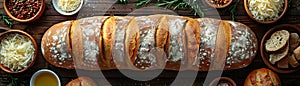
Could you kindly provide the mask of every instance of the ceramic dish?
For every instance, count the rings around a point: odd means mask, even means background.
[[[75,10],[70,12],[66,12],[59,8],[58,4],[57,3],[58,0],[52,0],[52,2],[53,6],[57,12],[63,15],[73,15],[80,11],[81,8],[84,2],[84,0],[80,0],[80,3],[79,7]]]
[[[265,24],[269,24],[277,22],[278,20],[282,18],[285,13],[286,13],[288,5],[288,0],[284,0],[283,8],[282,13],[281,11],[278,15],[278,18],[274,20],[267,21],[266,19],[266,21],[262,21],[255,19],[251,12],[250,11],[249,7],[248,6],[248,0],[244,0],[244,7],[249,17],[253,20],[259,23]]]
[[[299,28],[296,26],[288,24],[281,24],[283,25],[279,25],[274,27],[267,32],[266,33],[263,37],[263,38],[260,45],[261,46],[260,49],[261,56],[263,60],[264,63],[270,68],[275,71],[279,73],[290,73],[295,71],[299,69],[300,68],[299,66],[295,68],[290,67],[288,68],[278,68],[277,66],[277,62],[276,64],[272,64],[269,60],[269,57],[270,53],[266,52],[265,47],[264,47],[267,40],[271,38],[269,37],[276,31],[282,30],[286,30],[290,32],[291,33],[298,33],[299,36],[300,34],[300,28]]]
[[[42,69],[34,73],[30,80],[30,86],[61,86],[61,83],[59,78],[57,74],[54,72],[50,70],[46,69]],[[48,85],[45,85],[46,84]]]
[[[32,57],[31,62],[26,66],[28,67],[25,67],[22,69],[16,71],[12,71],[11,69],[7,67],[2,64],[0,64],[0,68],[6,72],[11,73],[18,73],[22,72],[26,70],[34,64],[36,59],[37,59],[38,50],[37,45],[35,40],[32,36],[25,32],[20,30],[14,30],[6,29],[2,27],[0,27],[1,30],[8,30],[5,32],[1,33],[0,38],[0,42],[9,34],[17,34],[24,35],[24,36],[29,38],[31,41],[34,48],[34,52],[33,52],[34,54],[33,59]]]
[[[40,1],[41,4],[38,11],[37,12],[34,16],[32,14],[32,17],[24,19],[16,18],[18,17],[14,16],[13,15],[10,11],[12,10],[9,10],[13,8],[8,7],[8,1],[10,0],[4,0],[3,7],[4,5],[4,9],[8,16],[14,20],[20,22],[32,22],[40,18],[40,17],[43,13],[45,8],[45,0],[40,0],[41,2]],[[24,14],[22,13],[16,13],[19,14]]]

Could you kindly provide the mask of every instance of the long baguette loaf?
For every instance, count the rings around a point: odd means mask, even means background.
[[[42,41],[42,48],[44,57],[47,61],[55,66],[70,69],[76,68],[80,69],[93,70],[127,69],[138,70],[164,69],[171,70],[177,70],[181,69],[186,70],[193,70],[208,71],[211,65],[215,66],[214,71],[224,67],[225,70],[244,68],[251,63],[257,52],[257,40],[250,28],[243,24],[237,22],[213,19],[209,18],[201,18],[195,19],[181,16],[163,15],[152,15],[150,16],[142,16],[138,17],[128,16],[124,17],[118,16],[99,16],[64,22],[52,26],[44,35]],[[57,48],[53,49],[60,52],[70,52],[66,55],[71,55],[67,61],[69,62],[58,63],[56,60],[52,60],[55,54],[51,48],[52,47],[57,47],[57,45],[51,45],[51,43],[56,43],[57,41],[53,39],[56,34],[62,34],[63,29],[66,36],[56,36],[60,39],[67,39],[65,46],[61,46],[69,48],[62,50]],[[61,56],[57,58],[60,59]]]

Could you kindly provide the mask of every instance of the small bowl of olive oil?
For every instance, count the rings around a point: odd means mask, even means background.
[[[56,73],[50,70],[46,69],[42,69],[33,74],[33,76],[31,78],[30,82],[30,86],[61,86],[60,80]]]

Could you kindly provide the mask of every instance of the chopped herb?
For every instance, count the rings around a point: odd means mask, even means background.
[[[155,6],[159,7],[164,6],[168,9],[171,9],[169,8],[173,7],[172,10],[185,9],[189,8],[194,15],[197,15],[198,14],[202,17],[204,17],[204,13],[203,10],[202,10],[200,5],[197,5],[200,3],[195,2],[198,0],[184,0],[186,1],[178,0],[165,0],[159,3],[155,4]]]
[[[136,7],[139,7],[150,3],[152,0],[140,0],[136,3]]]
[[[7,86],[28,86],[28,82],[26,85],[26,81],[20,80],[19,78],[15,78],[12,76],[10,76],[9,80],[9,84],[8,82]]]
[[[13,24],[13,21],[6,15],[4,15],[1,11],[0,14],[0,20],[4,20],[2,21],[11,28],[12,28]]]
[[[239,4],[240,0],[234,0],[233,4],[234,2],[234,4],[229,7],[227,7],[224,11],[223,9],[223,13],[230,11],[228,12],[230,12],[230,16],[233,21],[235,20],[235,13],[237,9],[237,5]]]

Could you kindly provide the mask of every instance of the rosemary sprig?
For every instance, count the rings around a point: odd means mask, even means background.
[[[171,9],[169,8],[173,7],[172,10],[185,9],[189,8],[194,15],[197,15],[198,12],[201,17],[205,16],[204,15],[204,12],[202,10],[199,5],[195,5],[198,3],[194,3],[197,1],[195,0],[190,0],[186,1],[178,0],[170,0],[172,1],[163,0],[165,1],[155,4],[155,6],[160,7],[164,6],[168,9]]]
[[[2,21],[11,28],[12,28],[13,24],[13,22],[9,17],[5,15],[1,12],[0,13],[0,20],[4,20]]]
[[[288,8],[290,8],[292,3],[292,0],[288,0]]]
[[[193,12],[195,16],[198,14],[202,17],[206,16],[205,15],[205,14],[201,7],[201,3],[200,5],[201,2],[198,2],[202,0],[184,0],[184,2],[185,2],[191,7],[191,11]]]
[[[9,83],[8,82],[7,86],[29,86],[27,85],[26,85],[26,81],[23,81],[17,78],[15,78],[12,76],[10,76]]]
[[[136,7],[139,7],[143,5],[149,4],[152,0],[140,0],[136,3]]]
[[[223,13],[230,11],[230,16],[233,21],[235,20],[235,13],[237,9],[237,5],[239,4],[240,0],[234,0],[234,4],[229,7],[227,7],[224,11],[223,9]]]

